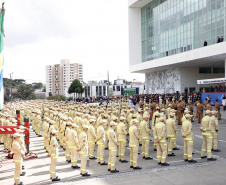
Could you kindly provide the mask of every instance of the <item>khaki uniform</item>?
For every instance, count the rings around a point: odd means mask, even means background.
[[[37,127],[36,130],[38,135],[41,135],[41,125],[42,121],[41,120],[41,116],[39,115],[37,115],[36,120]]]
[[[172,154],[172,151],[174,147],[174,145],[176,142],[177,131],[177,127],[176,124],[175,119],[169,118],[169,120],[168,118],[166,122],[166,126],[168,141],[168,154]]]
[[[129,129],[129,139],[130,155],[130,166],[137,167],[138,150],[139,144],[139,136],[137,127],[133,125],[133,127],[132,125]]]
[[[221,120],[220,107],[220,105],[217,101],[215,104],[216,111],[218,111],[218,120]]]
[[[84,174],[86,173],[87,156],[88,154],[88,142],[87,135],[84,131],[80,133],[79,138],[79,146],[81,161],[81,173]]]
[[[50,172],[50,178],[55,179],[56,177],[56,167],[58,156],[58,144],[57,140],[55,136],[52,136],[50,144],[50,148],[49,153],[51,156]]]
[[[25,153],[22,148],[18,141],[14,140],[12,144],[12,150],[14,153],[13,159],[14,159],[15,166],[14,181],[16,185],[20,184],[20,177],[22,166],[21,161],[25,154]]]
[[[71,166],[77,166],[78,154],[77,150],[78,148],[78,138],[76,130],[72,129],[69,131],[68,138],[69,142],[68,143],[68,147],[70,152],[71,160]]]
[[[183,112],[184,108],[182,102],[180,102],[180,104],[179,102],[177,106],[178,114],[178,125],[182,125],[181,118],[182,120]]]
[[[115,133],[113,129],[111,127],[108,132],[109,144],[109,154],[108,165],[108,169],[112,170],[110,171],[115,170],[115,164],[117,151],[117,147],[118,143],[117,142],[117,138]]]
[[[149,128],[149,125],[147,121],[143,120],[140,124],[140,128],[141,128],[140,132],[142,141],[142,155],[143,157],[148,158],[149,156],[149,148],[150,140],[151,132]]]
[[[90,124],[88,132],[88,144],[89,154],[89,158],[94,158],[94,151],[95,147],[96,135],[95,130],[93,126],[93,125]]]
[[[192,123],[188,120],[187,120],[183,122],[181,130],[182,134],[183,137],[184,135],[184,158],[185,160],[189,159],[187,160],[192,160],[193,143],[193,138]]]
[[[155,134],[154,138],[157,139],[161,140],[160,141],[159,143],[156,143],[157,147],[157,159],[159,163],[162,162],[160,163],[165,163],[166,161],[167,150],[166,135],[166,125],[162,122],[160,122],[155,125],[155,129],[154,130]]]
[[[208,110],[212,111],[212,107],[210,103],[209,102],[206,106],[206,110]]]
[[[209,116],[208,115],[204,117],[203,118],[201,122],[201,126],[200,129],[203,129],[202,136],[203,134],[203,143],[202,148],[201,157],[204,157],[206,153],[206,148],[207,150],[207,158],[212,158],[212,151],[211,153],[212,147],[212,140],[213,138],[211,128],[212,130],[212,122],[213,122]]]
[[[104,129],[102,125],[100,125],[97,130],[97,139],[96,139],[98,147],[97,152],[97,156],[98,162],[103,163],[104,163],[104,157],[105,141],[105,133]]]
[[[70,152],[68,144],[69,142],[69,133],[71,129],[68,127],[67,126],[65,133],[65,144],[66,142],[65,146],[66,150],[65,151],[65,156],[67,161],[71,160]]]
[[[198,119],[198,123],[201,123],[202,117],[203,119],[203,115],[204,105],[202,103],[198,103],[197,106]]]
[[[213,116],[211,116],[212,123],[212,127],[211,129],[213,138],[212,147],[213,150],[217,150],[218,148],[218,130],[219,128],[218,121],[217,117]]]
[[[44,144],[45,149],[46,148],[48,144],[48,136],[47,138],[48,133],[49,123],[45,122],[43,124],[43,130]]]
[[[127,133],[125,124],[122,122],[120,122],[117,126],[118,141],[119,145],[119,158],[121,161],[125,160],[125,156],[123,155],[125,155],[126,141],[126,137]]]

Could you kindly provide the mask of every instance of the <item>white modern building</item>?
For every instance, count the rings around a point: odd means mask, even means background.
[[[117,96],[122,94],[122,89],[126,89],[137,88],[139,89],[139,94],[145,94],[146,92],[145,88],[145,84],[140,82],[141,83],[135,83],[125,84],[122,79],[118,79],[116,80],[115,80],[113,85],[109,85],[109,96]],[[95,81],[89,81],[88,83],[84,85],[85,91],[82,96],[85,97],[91,97],[106,96],[108,95],[107,88],[108,90],[107,83],[98,83]]]
[[[226,0],[128,0],[129,26],[129,58],[130,72],[135,73],[145,73],[146,93],[158,93],[189,92],[196,92],[201,90],[197,84],[197,80],[217,78],[225,77],[226,42],[217,43],[218,37],[226,38]],[[207,41],[207,46],[204,48],[204,41]]]
[[[70,60],[66,59],[63,60],[62,59],[60,64],[48,65],[46,67],[46,92],[51,92],[53,96],[54,95],[63,95],[67,97],[71,96],[68,93],[68,89],[73,81],[75,79],[79,79],[81,83],[83,80],[83,65],[78,63],[70,63]]]

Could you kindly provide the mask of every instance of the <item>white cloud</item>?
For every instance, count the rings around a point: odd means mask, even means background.
[[[71,59],[71,62],[83,63],[84,67],[84,81],[92,80],[99,80],[103,78],[107,79],[107,70],[109,70],[111,82],[118,77],[129,80],[136,79],[144,82],[144,75],[134,74],[129,74],[128,47],[128,29],[127,0],[88,0],[84,1],[72,0],[66,0],[62,1],[54,0],[26,0],[20,1],[16,0],[12,0],[5,3],[6,12],[5,19],[5,60],[4,77],[9,77],[9,72],[14,72],[14,78],[22,78],[30,81],[40,81],[45,82],[45,65],[59,63],[61,59]]]

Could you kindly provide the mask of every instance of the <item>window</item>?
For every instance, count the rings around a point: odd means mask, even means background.
[[[117,86],[117,91],[120,91],[120,86]]]
[[[115,86],[113,86],[113,91],[115,91]]]
[[[199,69],[199,73],[211,73],[211,67],[200,67]]]
[[[221,68],[213,68],[213,73],[225,73],[225,68],[223,67]]]

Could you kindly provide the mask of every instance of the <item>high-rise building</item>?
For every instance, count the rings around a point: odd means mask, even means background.
[[[66,60],[64,59],[63,61],[62,59],[60,64],[48,65],[46,67],[46,92],[51,92],[53,96],[54,95],[63,95],[67,97],[69,96],[68,93],[68,89],[73,81],[74,79],[78,79],[81,83],[83,80],[83,65],[78,63],[70,63],[70,60]]]
[[[201,90],[196,80],[218,78],[225,77],[226,42],[224,42],[226,35],[226,0],[128,0],[129,18],[129,58],[130,72],[135,73],[144,73],[146,85],[147,93],[172,93],[177,91],[190,93]],[[207,84],[202,87],[210,88]]]

